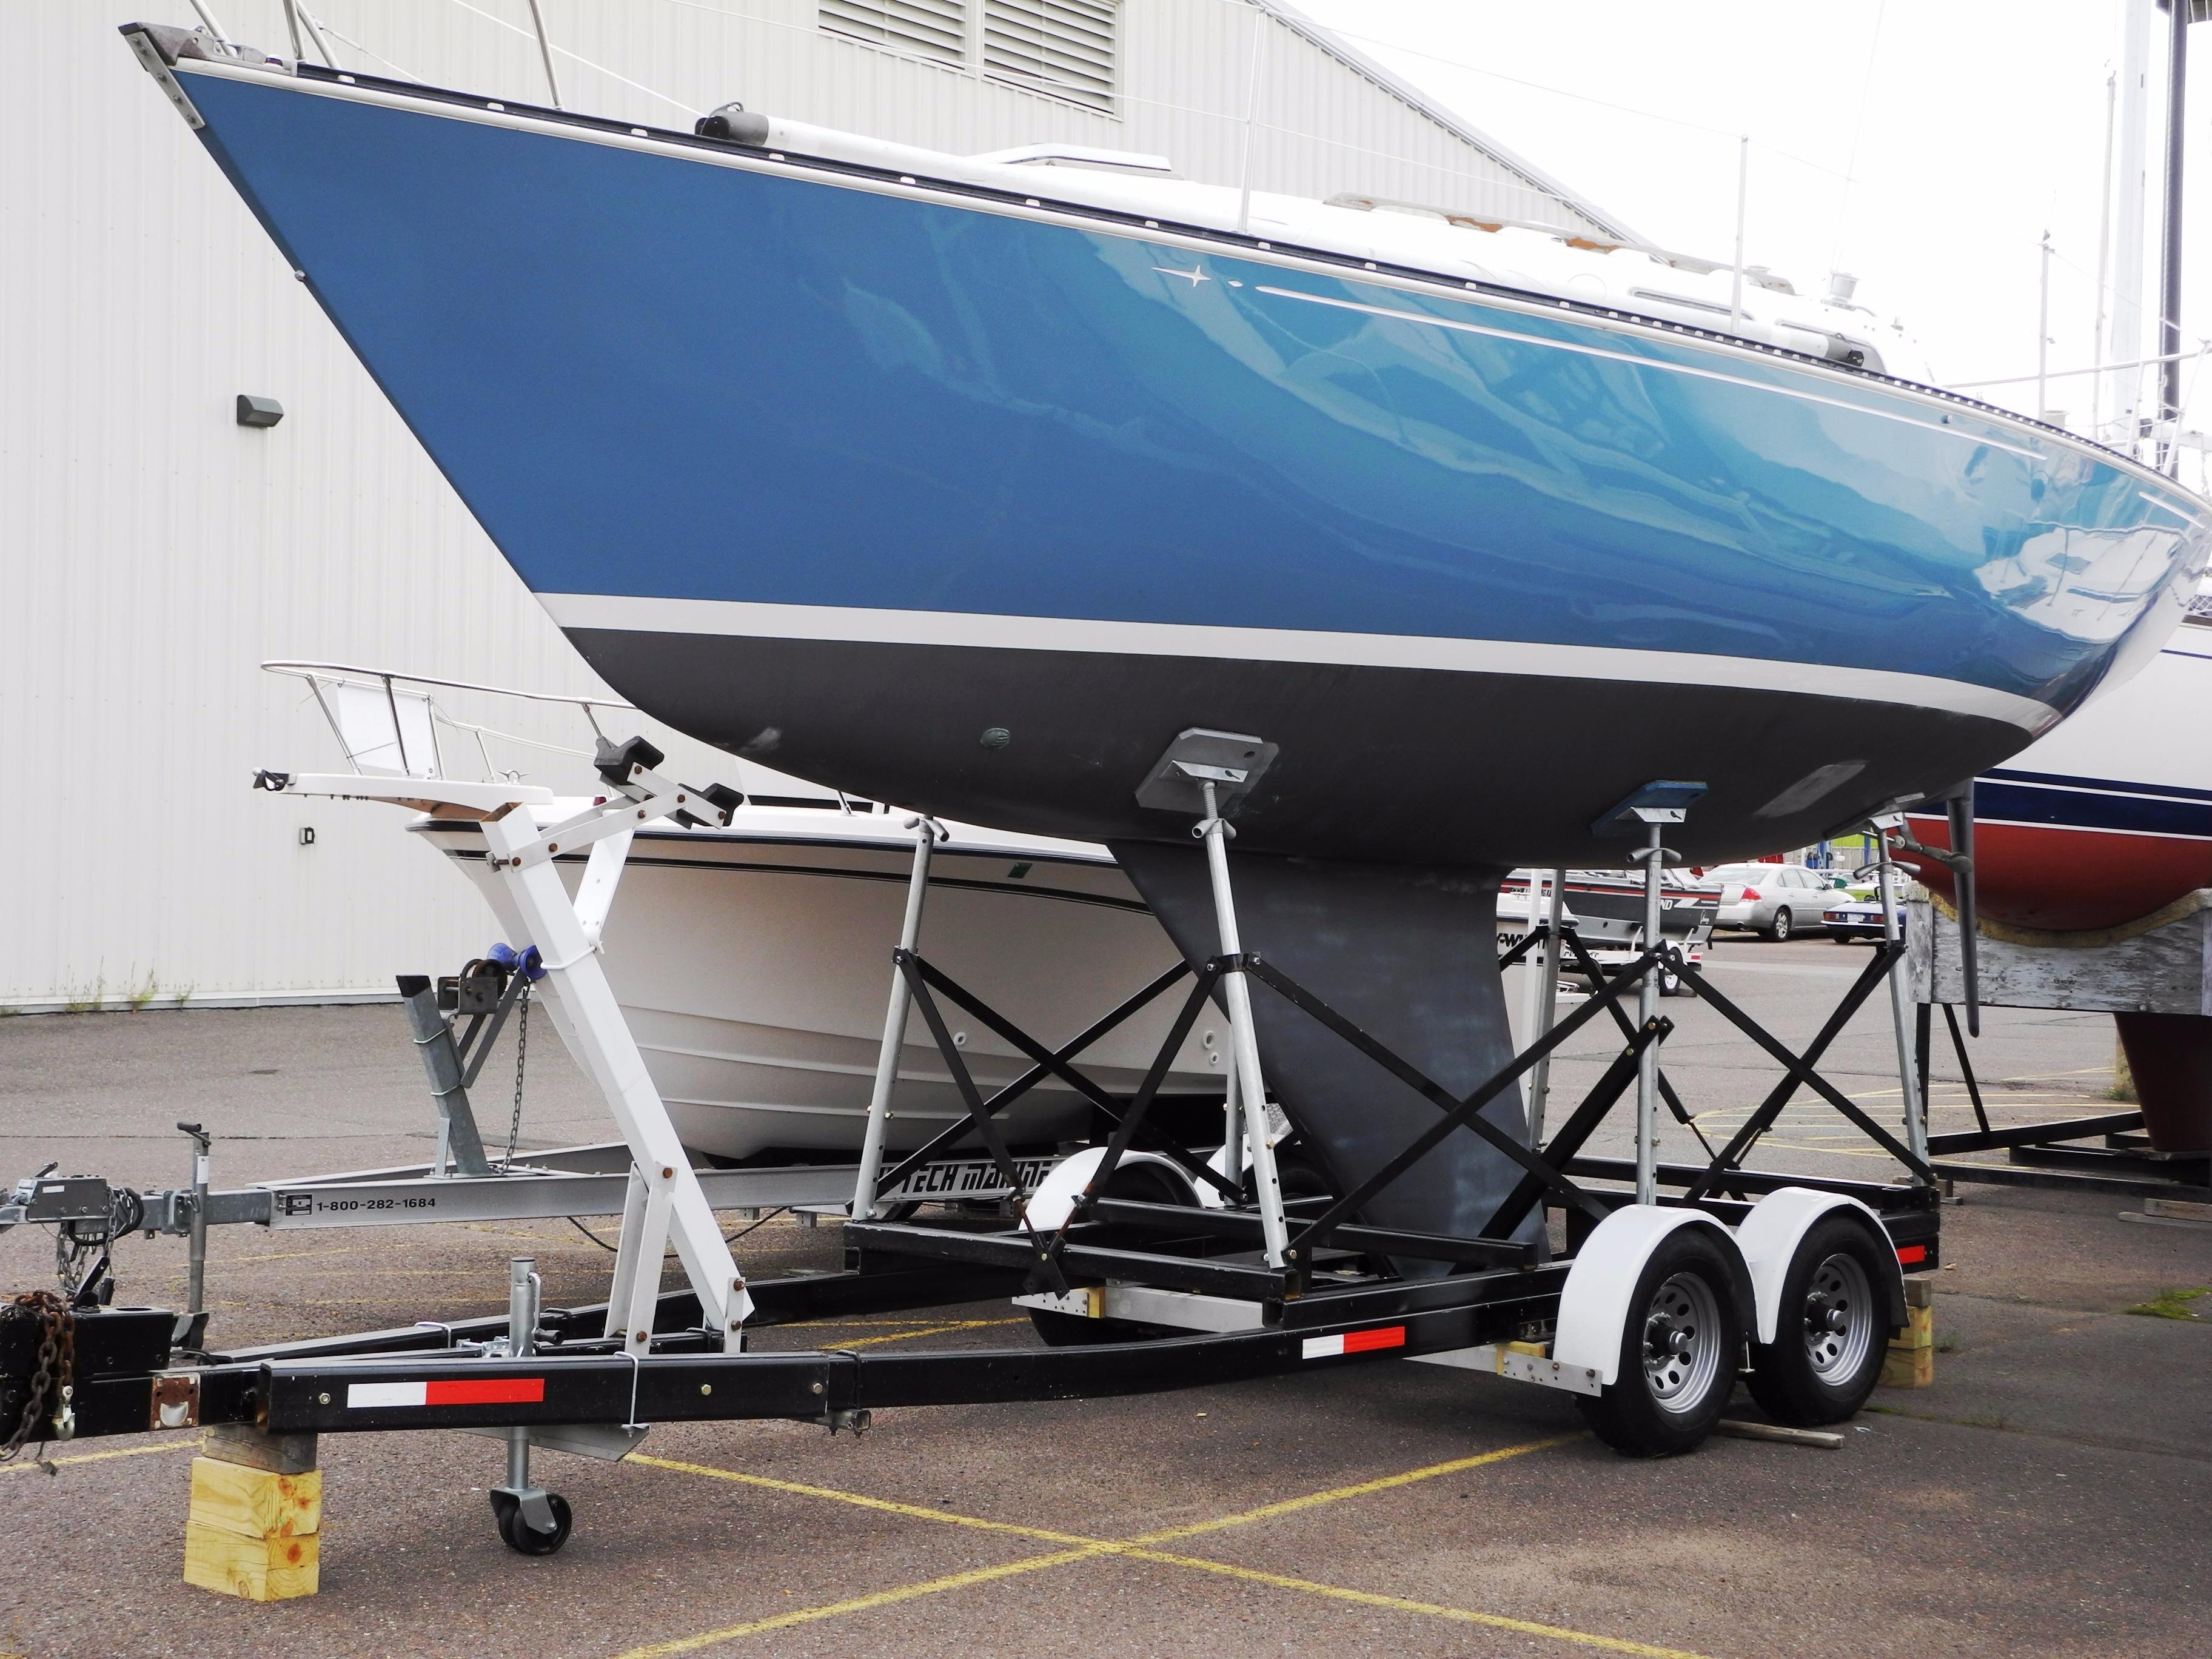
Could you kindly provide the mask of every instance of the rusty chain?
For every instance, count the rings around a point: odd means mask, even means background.
[[[74,1372],[74,1317],[66,1299],[55,1291],[41,1290],[18,1295],[6,1310],[18,1318],[37,1319],[42,1326],[36,1365],[18,1422],[0,1447],[0,1464],[14,1460],[36,1431],[42,1444],[51,1436],[46,1431],[50,1395],[58,1401],[64,1438],[71,1419]]]

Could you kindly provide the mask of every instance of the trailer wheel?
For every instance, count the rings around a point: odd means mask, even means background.
[[[1050,1347],[1076,1347],[1148,1341],[1189,1333],[1139,1322],[1109,1318],[1095,1318],[1033,1308],[1028,1310],[1037,1335]]]
[[[1886,1316],[1877,1289],[1887,1266],[1866,1225],[1837,1213],[1812,1226],[1801,1241],[1784,1280],[1776,1341],[1753,1346],[1749,1389],[1757,1403],[1780,1424],[1810,1427],[1844,1421],[1863,1407],[1879,1380],[1887,1347]]]
[[[1152,1340],[1188,1333],[1164,1327],[1110,1318],[1098,1318],[1033,1308],[1029,1310],[1035,1332],[1050,1347],[1073,1347]],[[1186,1177],[1161,1164],[1146,1162],[1117,1167],[1103,1195],[1136,1202],[1191,1205],[1196,1199]]]
[[[1722,1245],[1701,1229],[1684,1227],[1669,1235],[1652,1253],[1638,1279],[1623,1328],[1619,1377],[1598,1396],[1577,1398],[1577,1406],[1597,1437],[1618,1451],[1631,1456],[1670,1456],[1694,1449],[1711,1432],[1733,1390],[1743,1342],[1731,1271]]]
[[[519,1553],[532,1556],[550,1555],[556,1552],[566,1543],[573,1527],[573,1514],[568,1501],[558,1493],[546,1493],[546,1501],[556,1525],[551,1533],[541,1532],[531,1526],[521,1513],[520,1501],[512,1492],[495,1491],[489,1496],[502,1541]]]

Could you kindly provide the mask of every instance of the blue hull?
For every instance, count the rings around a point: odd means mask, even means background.
[[[385,87],[179,64],[207,145],[517,571],[610,683],[675,726],[806,777],[983,822],[1108,840],[1187,956],[1210,956],[1218,939],[1187,821],[1139,809],[1133,793],[1175,733],[1194,725],[1259,734],[1281,752],[1237,818],[1244,939],[1455,1093],[1496,1073],[1511,1049],[1492,949],[1496,877],[1507,865],[1612,863],[1591,819],[1654,777],[1711,785],[1672,844],[1697,859],[1794,845],[1899,798],[1917,799],[2002,762],[2170,627],[2206,553],[2199,503],[2125,461],[1954,398],[1584,308],[1211,232]],[[1270,1079],[1327,1182],[1346,1191],[1435,1121],[1433,1106],[1272,1001],[1256,1015]],[[1518,1169],[1462,1133],[1362,1210],[1380,1224],[1470,1235],[1486,1224]]]
[[[2000,763],[2164,632],[2207,552],[2201,502],[2139,467],[2045,428],[1880,380],[1591,312],[1072,210],[1036,210],[686,140],[653,141],[311,80],[185,66],[179,79],[207,123],[201,136],[493,538],[595,665],[652,713],[788,770],[982,820],[1104,837],[1180,834],[1136,810],[1130,792],[1174,731],[1194,724],[1255,731],[1284,746],[1272,787],[1248,807],[1248,845],[1333,856],[1583,862],[1590,817],[1655,775],[1711,781],[1685,844],[1717,854],[1780,845]],[[1551,787],[1500,788],[1495,766],[1518,759]]]

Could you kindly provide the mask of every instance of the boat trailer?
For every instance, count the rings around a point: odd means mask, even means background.
[[[137,1195],[93,1177],[34,1177],[0,1218],[58,1226],[68,1291],[19,1297],[0,1319],[0,1454],[50,1442],[204,1426],[211,1455],[276,1470],[311,1468],[321,1434],[459,1428],[505,1440],[508,1476],[490,1499],[504,1540],[525,1554],[557,1550],[571,1531],[570,1507],[532,1478],[532,1447],[620,1458],[657,1422],[784,1419],[860,1431],[882,1407],[1109,1397],[1400,1358],[1484,1371],[1571,1393],[1601,1438],[1632,1455],[1688,1451],[1711,1432],[1741,1374],[1771,1416],[1798,1427],[1841,1420],[1863,1404],[1907,1311],[1904,1274],[1938,1266],[1940,1196],[1910,1072],[1901,1141],[1819,1074],[1825,1049],[1900,958],[1895,925],[1809,1048],[1793,1051],[1717,988],[1656,925],[1665,825],[1680,822],[1699,785],[1653,784],[1601,822],[1641,838],[1653,942],[1620,971],[1601,970],[1572,927],[1537,921],[1500,962],[1533,961],[1544,983],[1536,1035],[1511,1061],[1465,1095],[1442,1086],[1237,939],[1224,795],[1248,780],[1189,732],[1162,760],[1198,798],[1222,939],[1217,956],[1172,969],[1060,1045],[1024,1033],[926,958],[920,935],[933,823],[923,816],[866,1138],[856,1166],[695,1170],[652,1083],[595,952],[635,829],[659,817],[726,823],[734,800],[672,782],[643,739],[599,747],[606,794],[566,822],[540,828],[530,810],[550,794],[514,783],[264,773],[264,788],[395,803],[480,823],[509,946],[445,986],[401,981],[441,1117],[435,1164],[216,1192],[199,1126],[190,1188]],[[207,1346],[201,1283],[208,1224],[375,1224],[619,1210],[623,1221],[607,1302],[547,1309],[531,1258],[512,1261],[507,1315],[240,1349]],[[1344,1193],[1286,1193],[1252,1015],[1254,987],[1329,1031],[1436,1108],[1435,1121],[1382,1168]],[[526,994],[537,997],[615,1116],[620,1144],[492,1162],[466,1099],[499,1024]],[[1656,1112],[1697,1128],[1661,1066],[1660,977],[1677,975],[1785,1069],[1750,1119],[1702,1165],[1658,1162]],[[1004,1297],[1030,1309],[1043,1348],[886,1352],[751,1351],[748,1334],[777,1326]],[[1451,1136],[1472,1133],[1519,1167],[1518,1184],[1479,1234],[1455,1237],[1362,1224],[1362,1206]],[[1784,1106],[1810,1088],[1906,1168],[1903,1184],[1784,1177],[1742,1167]],[[844,1209],[844,1268],[749,1283],[715,1220],[714,1207],[797,1203]],[[1228,1011],[1231,1050],[1221,1146],[1203,1157],[1151,1121],[1172,1057],[1209,1001]],[[967,1117],[885,1170],[884,1127],[909,1009],[920,1012],[967,1106]],[[183,1232],[196,1242],[188,1310],[113,1307],[108,1249],[137,1229]],[[1048,1078],[1089,1100],[1106,1133],[1071,1157],[1007,1146],[997,1115]],[[1080,1069],[1084,1049],[1143,1007],[1179,989],[1182,1009],[1139,1088],[1117,1097]],[[1601,1022],[1621,1044],[1589,1090],[1545,1133],[1548,1060]],[[982,1023],[1030,1060],[1029,1068],[987,1098],[966,1066],[945,1004]],[[1004,1212],[904,1218],[944,1170]],[[1595,1131],[1633,1094],[1634,1158],[1589,1155]],[[588,844],[591,859],[572,900],[551,860]],[[1586,974],[1594,993],[1556,1018],[1561,972]],[[1525,1089],[1525,1139],[1484,1111]],[[660,1262],[672,1244],[687,1284],[663,1291]]]

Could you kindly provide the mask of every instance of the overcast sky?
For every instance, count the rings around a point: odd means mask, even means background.
[[[1727,259],[1734,246],[1739,132],[1752,137],[1747,257],[1816,290],[1836,267],[1861,276],[1860,299],[1916,331],[1947,383],[2034,372],[2041,234],[2051,233],[2051,368],[2091,365],[2108,75],[2118,58],[2118,0],[1688,0],[1528,4],[1526,0],[1298,0],[1308,12],[1500,141],[1662,245]],[[2212,23],[2194,31],[2184,322],[2212,332]],[[2152,108],[2146,305],[2155,306],[2162,112]],[[2085,412],[2088,380],[2054,382],[2051,406]],[[2212,372],[2191,406],[2190,425],[2212,425]],[[2033,386],[1980,393],[2032,412]],[[2163,15],[2154,43],[2152,84],[2164,87]]]

